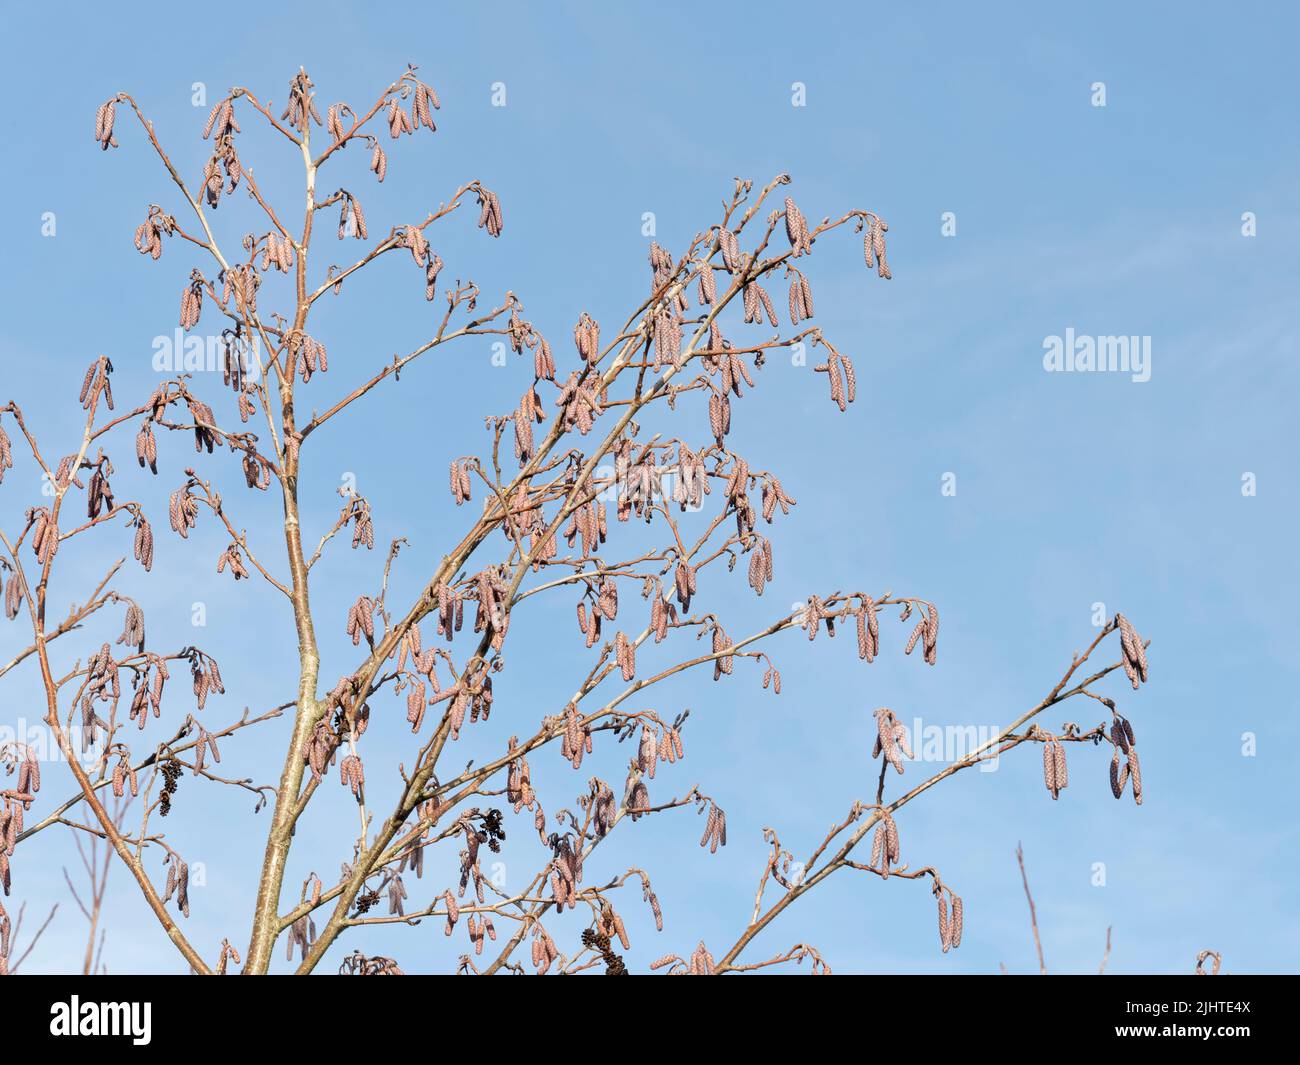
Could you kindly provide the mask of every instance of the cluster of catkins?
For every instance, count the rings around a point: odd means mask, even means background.
[[[203,287],[205,280],[197,268],[191,271],[190,281],[182,293],[179,323],[182,329],[188,331],[199,322],[201,316]]]
[[[521,754],[511,760],[508,771],[506,796],[516,814],[525,808],[532,810],[535,806],[540,814],[540,807],[537,803],[536,794],[531,784],[531,772],[527,759]],[[518,749],[518,736],[511,736],[508,745],[511,753]]]
[[[139,729],[143,730],[152,710],[152,715],[155,719],[161,715],[161,703],[165,682],[170,676],[165,660],[159,656],[150,654],[144,668],[133,670],[133,680],[134,692],[130,708],[129,719],[137,722]],[[153,679],[151,684],[148,675],[152,669]],[[88,723],[93,727],[93,720]]]
[[[16,769],[17,777],[14,788],[0,792],[4,804],[0,808],[0,886],[7,897],[10,893],[12,876],[10,862],[19,835],[23,829],[24,811],[30,809],[41,786],[40,766],[32,749],[28,747],[22,758],[18,758],[11,750],[5,764],[6,771],[12,773]],[[0,906],[0,960],[8,954],[8,918]]]
[[[531,958],[538,976],[545,975],[559,955],[558,947],[540,923],[534,923],[532,934]]]
[[[96,653],[89,658],[86,669],[86,679],[82,692],[83,743],[87,745],[94,742],[99,727],[108,728],[107,723],[97,716],[93,708],[95,702],[116,703],[121,694],[119,664],[113,657],[110,646],[106,641]]]
[[[404,134],[412,134],[422,126],[436,132],[436,126],[432,117],[432,111],[440,108],[440,102],[434,89],[415,78],[412,69],[404,76],[403,97],[408,94],[410,82],[414,82],[414,90],[411,94],[411,106],[409,114],[400,107],[399,97],[395,96],[389,101],[387,118],[391,139],[396,139]]]
[[[317,722],[312,732],[304,743],[301,752],[303,762],[310,770],[314,781],[320,781],[325,775],[329,765],[333,763],[337,754],[338,738],[327,720],[323,719]]]
[[[643,723],[634,767],[636,779],[627,793],[626,808],[634,822],[649,812],[651,803],[646,779],[654,779],[658,763],[662,761],[672,764],[684,757],[684,752],[679,727],[680,719],[675,726],[661,725],[661,731],[657,733]],[[716,825],[711,825],[701,845],[707,844]],[[725,816],[721,826],[722,833],[720,842],[725,845]]]
[[[4,612],[7,619],[12,620],[16,617],[20,609],[26,593],[26,589],[23,576],[20,571],[12,569],[9,563],[0,561],[0,583],[3,587]],[[5,572],[11,572],[7,583],[4,578]]]
[[[587,648],[594,646],[600,640],[602,618],[611,621],[616,619],[618,607],[617,587],[614,579],[605,579],[601,584],[599,594],[594,597],[590,611],[585,598],[579,601],[576,608],[576,614],[579,628],[585,635]],[[630,667],[634,672],[635,664],[631,645],[624,636],[618,654],[618,660],[626,675]],[[624,679],[631,679],[629,675]]]
[[[210,693],[224,694],[225,689],[216,660],[196,649],[190,649],[189,656],[193,685],[193,690],[199,711],[203,709],[207,698]]]
[[[400,245],[409,248],[416,264],[425,270],[425,297],[427,301],[433,300],[436,293],[436,282],[443,265],[441,258],[431,248],[420,227],[405,226],[399,239]]]
[[[186,724],[193,727],[198,731],[198,738],[195,744],[194,768],[194,774],[199,775],[205,767],[207,754],[211,754],[214,763],[220,763],[221,757],[215,735],[204,728],[191,716]]]
[[[228,565],[232,575],[236,581],[247,578],[249,574],[243,562],[238,543],[231,543],[218,558],[217,572],[222,573]]]
[[[123,631],[116,642],[130,647],[134,646],[138,652],[143,652],[145,640],[145,621],[142,609],[133,601],[129,601],[125,612]]]
[[[170,814],[174,794],[178,789],[183,770],[181,763],[173,757],[166,757],[161,764],[161,772],[163,779],[163,784],[159,798],[160,813],[164,818]]]
[[[100,144],[101,149],[106,151],[110,147],[118,147],[118,143],[113,136],[117,98],[114,97],[99,106],[96,114],[94,140]]]
[[[367,957],[359,951],[355,951],[345,958],[339,969],[339,975],[360,976],[401,976],[405,974],[394,959],[381,956]]]
[[[364,214],[356,197],[345,190],[340,190],[339,194],[342,204],[338,228],[338,239],[342,240],[349,236],[359,240],[367,239],[368,235]]]
[[[926,614],[917,623],[905,647],[905,654],[909,655],[919,642],[922,644],[924,658],[927,664],[934,665],[937,657],[937,635],[939,623],[938,609],[931,603],[926,603]],[[907,620],[912,610],[912,604],[909,600],[905,605],[900,620]]]
[[[900,775],[904,773],[903,756],[910,760],[914,757],[909,744],[909,734],[906,727],[889,708],[882,707],[873,712],[877,725],[877,733],[872,752],[872,759],[882,756]]]
[[[169,519],[172,530],[178,533],[183,539],[188,538],[188,531],[195,527],[200,502],[191,492],[192,484],[188,483],[172,493],[169,498]]]
[[[606,901],[598,918],[596,927],[583,930],[581,941],[585,947],[599,954],[606,967],[606,975],[629,975],[623,957],[612,950],[612,939],[617,937],[624,950],[630,950],[630,944],[621,918],[613,910],[612,906]]]
[[[373,617],[377,609],[377,604],[369,596],[361,595],[349,609],[347,617],[346,632],[351,638],[353,647],[358,645],[363,636],[373,649],[374,643],[374,626]],[[418,645],[415,654],[418,655]],[[418,641],[418,636],[414,638]]]
[[[1124,670],[1135,690],[1148,679],[1148,666],[1144,642],[1124,615],[1118,612],[1115,616],[1115,622],[1120,632]]]
[[[171,901],[172,895],[176,895],[176,904],[181,913],[188,918],[190,914],[188,891],[189,881],[189,866],[175,852],[169,852],[165,860],[168,867],[165,891],[163,902]]]
[[[556,834],[550,839],[554,857],[550,864],[549,881],[557,911],[562,913],[566,905],[573,910],[577,905],[577,885],[582,882],[583,872],[583,855],[581,846],[575,847],[571,834],[560,835]]]
[[[1057,800],[1061,791],[1069,785],[1068,768],[1064,746],[1058,737],[1049,735],[1044,742],[1043,759],[1044,783],[1053,800]]]
[[[99,518],[105,508],[111,512],[114,508],[114,497],[107,478],[114,473],[111,461],[104,455],[94,466],[94,471],[90,477],[87,495],[87,515],[91,520]]]
[[[701,941],[687,962],[676,955],[668,955],[652,963],[650,967],[653,971],[666,966],[671,966],[670,975],[714,975],[717,967],[716,961],[703,942]]]
[[[102,394],[109,411],[114,410],[110,376],[113,371],[111,360],[102,356],[90,365],[84,378],[79,398],[83,410],[89,410]]]
[[[814,367],[815,372],[826,373],[829,377],[832,401],[836,403],[841,412],[846,411],[848,403],[854,402],[856,398],[856,375],[851,359],[840,352],[818,332],[813,336],[813,343],[825,346],[828,352],[827,362]]]
[[[129,751],[123,746],[119,752],[118,761],[114,767],[111,779],[111,788],[115,797],[120,798],[124,796],[128,788],[132,797],[138,796],[139,790],[137,774],[131,763]]]
[[[592,736],[590,726],[584,723],[575,703],[569,703],[562,715],[563,730],[561,740],[561,757],[572,764],[574,769],[580,768],[584,754],[592,752]]]
[[[1110,780],[1112,792],[1116,799],[1121,798],[1125,788],[1129,784],[1135,804],[1141,805],[1142,801],[1142,781],[1134,731],[1129,720],[1114,709],[1114,704],[1110,703],[1113,715],[1109,736],[1113,746],[1113,753],[1110,765]]]
[[[343,786],[350,788],[353,795],[359,803],[363,800],[363,789],[365,777],[363,762],[357,754],[349,754],[343,758],[339,765],[339,771],[340,781]],[[396,878],[396,882],[400,887],[400,878]]]
[[[871,866],[879,871],[883,878],[887,879],[890,874],[890,867],[899,863],[900,853],[899,835],[896,823],[889,808],[882,806],[876,831],[873,838]]]
[[[485,945],[485,937],[495,942],[498,937],[490,915],[484,914],[481,918],[477,918],[473,915],[467,916],[466,925],[468,935],[476,955],[482,955]]]
[[[945,888],[936,877],[933,887],[933,892],[937,899],[938,913],[938,924],[942,950],[945,953],[960,946],[963,931],[964,911],[963,899],[946,888],[951,904],[951,911],[949,907],[949,902],[945,897]]]
[[[707,811],[705,830],[700,842],[701,847],[708,846],[710,853],[716,853],[719,846],[725,846],[727,841],[726,816],[723,810],[710,800],[707,804]],[[706,809],[705,804],[700,804],[698,810]]]
[[[480,216],[477,224],[479,228],[485,228],[488,234],[493,237],[499,237],[503,228],[503,219],[501,206],[497,194],[481,186],[476,186],[477,201],[480,208]]]
[[[287,959],[292,961],[295,948],[299,949],[301,957],[305,960],[306,956],[317,936],[317,932],[314,920],[307,914],[291,924],[287,938]]]
[[[353,522],[353,538],[350,546],[355,550],[362,546],[372,551],[374,544],[374,530],[369,501],[360,496],[351,495],[344,507],[345,521]]]
[[[888,225],[876,215],[868,214],[865,222],[864,255],[867,267],[876,269],[880,278],[891,279],[892,275],[886,259],[886,244],[884,235],[889,229]]]
[[[137,250],[142,254],[149,255],[155,262],[160,258],[163,250],[162,235],[170,236],[176,231],[176,223],[174,217],[165,213],[159,205],[149,205],[146,220],[135,230],[134,241]]]
[[[283,273],[289,273],[293,268],[295,257],[293,242],[286,236],[282,236],[274,230],[269,230],[261,240],[262,248],[260,269],[264,272],[273,267]],[[245,248],[250,251],[254,250],[255,244],[251,235],[245,237]]]

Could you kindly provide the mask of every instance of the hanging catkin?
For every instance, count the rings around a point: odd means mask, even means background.
[[[797,257],[811,251],[811,238],[806,219],[791,197],[786,197],[784,201],[786,232],[791,245],[792,256]]]

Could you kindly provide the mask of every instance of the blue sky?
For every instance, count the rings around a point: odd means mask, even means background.
[[[435,243],[451,277],[473,277],[489,300],[511,288],[559,352],[580,311],[620,321],[647,291],[643,213],[655,213],[659,241],[676,254],[712,222],[736,175],[762,182],[785,170],[810,220],[865,207],[889,220],[892,283],[868,275],[852,235],[820,241],[809,266],[821,328],[856,361],[859,401],[835,417],[821,376],[775,356],[735,412],[732,447],[782,476],[800,505],[775,527],[776,584],[757,604],[741,574],[711,574],[700,589],[735,634],[758,629],[813,591],[891,589],[936,600],[943,617],[937,668],[901,656],[907,629],[891,623],[877,664],[859,664],[849,642],[787,638],[773,647],[786,680],[780,700],[761,692],[751,663],[724,685],[691,673],[657,690],[650,704],[669,716],[690,706],[686,761],[655,781],[657,800],[699,783],[728,810],[730,845],[710,857],[690,812],[655,817],[600,846],[593,881],[644,863],[668,914],[662,936],[629,898],[633,969],[667,952],[729,945],[748,918],[768,824],[801,856],[874,784],[870,711],[887,704],[909,723],[995,726],[1038,702],[1092,635],[1093,603],[1124,611],[1152,642],[1149,686],[1104,685],[1137,727],[1147,796],[1142,808],[1110,798],[1105,750],[1071,750],[1071,786],[1055,804],[1042,787],[1036,748],[946,783],[899,816],[905,861],[935,865],[966,901],[967,935],[959,952],[939,954],[931,895],[922,885],[841,873],[786,913],[753,952],[813,942],[838,971],[976,973],[1037,968],[1013,851],[1023,840],[1051,970],[1094,971],[1113,925],[1110,971],[1188,971],[1201,948],[1220,949],[1230,971],[1296,970],[1295,748],[1296,430],[1297,153],[1292,45],[1298,20],[1275,5],[1096,4],[1029,15],[1015,5],[751,5],[745,9],[675,4],[424,5],[390,15],[366,5],[226,5],[214,16],[170,6],[104,10],[51,2],[8,11],[0,129],[11,163],[0,172],[12,268],[0,295],[0,390],[72,449],[81,372],[99,352],[113,358],[119,406],[153,390],[152,338],[172,333],[181,285],[198,260],[173,240],[157,265],[137,256],[130,237],[151,202],[182,215],[173,189],[137,127],[120,118],[117,152],[100,153],[89,136],[96,106],[118,90],[135,94],[187,175],[207,158],[191,85],[205,82],[209,105],[237,83],[282,106],[289,77],[305,64],[323,101],[369,102],[411,61],[442,96],[438,133],[390,144],[390,174],[379,192],[358,150],[324,183],[357,189],[374,233],[420,216],[474,177],[501,194],[507,227],[499,243],[474,230],[472,210],[441,223]],[[377,539],[409,538],[397,575],[413,589],[464,524],[445,491],[447,460],[483,447],[482,417],[514,406],[527,370],[492,367],[490,345],[471,339],[376,392],[348,424],[314,437],[303,493],[309,536],[334,520],[339,479],[352,472],[376,511]],[[161,531],[152,579],[127,566],[122,588],[142,601],[155,645],[198,643],[220,659],[229,693],[204,711],[208,727],[291,698],[295,676],[291,622],[276,593],[214,572],[225,541],[206,514],[188,545],[163,532],[165,499],[194,459],[184,440],[165,440],[156,484],[137,476],[126,437],[116,446],[118,494],[140,497]],[[264,824],[244,796],[185,779],[166,838],[206,873],[187,926],[206,955],[227,935],[242,948]],[[435,323],[413,266],[388,262],[319,314],[331,372],[308,387],[310,407],[428,336]],[[586,669],[566,598],[525,617],[488,727],[461,742],[477,758],[561,706]],[[49,832],[18,850],[14,900],[64,904],[28,970],[77,967],[85,938],[59,869],[77,861],[70,839]],[[314,577],[327,687],[355,660],[343,631],[347,604],[377,585],[383,552],[330,554]],[[1044,372],[1043,341],[1065,333],[1151,337],[1151,378]],[[119,867],[110,887],[106,960],[114,972],[181,967]],[[349,858],[355,808],[332,777],[321,810],[301,825],[286,889]],[[466,946],[435,923],[344,939],[341,949],[393,954],[411,971],[447,971]],[[242,145],[268,195],[299,208],[301,162],[244,118]],[[224,744],[227,770],[269,783],[278,772],[287,723]],[[231,460],[204,464],[275,561],[274,499],[248,500]],[[130,545],[118,529],[66,560],[58,608]],[[399,702],[380,697],[366,765],[410,757]],[[587,780],[551,755],[533,760],[547,811],[571,804]],[[23,460],[0,488],[0,516],[10,531],[39,488]],[[520,821],[505,853],[507,883],[526,881],[543,856]],[[8,675],[1,721],[37,715],[35,674]],[[227,241],[260,224],[242,194],[224,201],[215,221]],[[621,783],[626,749],[605,744],[590,771]],[[414,903],[451,882],[452,853],[412,893]],[[70,791],[67,771],[50,771],[37,811]],[[26,635],[0,625],[0,661]],[[191,630],[192,603],[207,605],[207,628]],[[1058,716],[1093,725],[1093,703]],[[806,85],[806,107],[791,106],[792,83]]]

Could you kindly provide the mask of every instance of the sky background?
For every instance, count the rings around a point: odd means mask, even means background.
[[[1296,971],[1296,592],[1297,182],[1295,16],[1276,5],[1089,4],[1069,11],[990,5],[421,4],[392,10],[357,4],[98,7],[50,2],[6,7],[0,124],[8,267],[0,296],[0,401],[18,400],[55,456],[76,449],[81,373],[97,354],[111,356],[119,410],[154,389],[152,339],[175,330],[180,289],[199,255],[173,238],[157,264],[135,253],[130,237],[152,202],[192,224],[141,130],[119,109],[118,150],[102,154],[90,137],[96,106],[119,90],[134,94],[187,178],[199,173],[210,146],[198,138],[211,104],[240,84],[282,109],[290,76],[305,64],[324,106],[341,99],[361,110],[412,61],[442,97],[437,133],[389,142],[389,176],[378,190],[359,146],[334,158],[320,183],[358,192],[374,236],[424,215],[473,177],[500,193],[506,222],[500,242],[475,229],[472,203],[430,233],[450,280],[473,277],[490,306],[509,288],[570,369],[569,329],[584,309],[612,329],[648,291],[643,213],[655,213],[658,241],[676,254],[714,221],[736,175],[762,183],[784,170],[809,220],[864,207],[888,220],[892,283],[869,274],[851,232],[821,240],[807,266],[824,332],[856,361],[859,400],[842,416],[830,404],[824,378],[776,353],[734,411],[731,447],[780,476],[800,505],[772,528],[777,580],[759,602],[736,573],[709,572],[699,591],[734,636],[758,630],[812,592],[886,590],[934,599],[943,615],[937,667],[901,655],[909,626],[883,624],[881,659],[866,667],[849,638],[775,641],[785,694],[763,693],[752,661],[723,684],[695,671],[646,693],[666,718],[689,706],[685,759],[651,783],[656,802],[699,784],[728,811],[729,846],[709,856],[690,810],[622,826],[587,864],[587,884],[643,865],[668,916],[657,935],[636,892],[619,902],[633,936],[630,969],[704,941],[720,955],[748,920],[769,826],[802,858],[875,782],[871,711],[889,705],[907,724],[1000,726],[1041,700],[1092,636],[1094,603],[1125,612],[1150,644],[1151,683],[1135,694],[1119,675],[1102,684],[1137,728],[1146,802],[1110,797],[1107,749],[1070,748],[1071,784],[1057,803],[1044,791],[1037,746],[948,781],[899,814],[904,861],[935,865],[966,903],[962,949],[940,954],[931,894],[923,884],[841,872],[786,912],[746,955],[748,961],[808,941],[840,972],[1029,973],[1037,967],[1014,849],[1023,840],[1049,969],[1095,972],[1113,925],[1109,972],[1189,972],[1200,949],[1219,949],[1230,972]],[[476,337],[423,361],[310,442],[301,493],[309,543],[331,525],[346,473],[374,505],[378,550],[355,553],[339,542],[313,575],[326,690],[358,660],[343,631],[347,604],[377,587],[387,541],[408,537],[393,583],[410,594],[467,523],[445,489],[448,460],[484,448],[483,416],[511,410],[531,374],[525,362],[493,367],[490,341]],[[154,650],[198,644],[219,659],[228,690],[202,713],[209,729],[292,698],[297,670],[290,615],[278,592],[214,572],[226,539],[206,511],[188,544],[166,531],[165,498],[196,459],[186,437],[165,436],[157,481],[134,466],[129,427],[112,447],[118,496],[142,500],[159,534],[153,575],[128,562],[117,585],[143,605]],[[227,936],[243,951],[265,825],[247,794],[186,777],[161,832],[202,874],[185,930],[208,958]],[[331,359],[298,406],[324,406],[437,326],[417,268],[390,255],[312,318]],[[565,594],[518,615],[491,722],[466,729],[463,757],[484,757],[560,709],[588,667]],[[68,833],[46,832],[18,848],[10,908],[60,909],[25,971],[79,969],[86,931],[60,872],[78,861]],[[185,970],[120,865],[110,881],[104,958],[111,972]],[[312,869],[332,883],[350,852],[356,809],[332,772],[319,808],[301,824],[286,881],[286,904]],[[1150,336],[1152,378],[1044,372],[1043,341],[1066,332]],[[344,937],[325,968],[353,949],[396,956],[407,972],[450,971],[468,944],[435,921]],[[551,749],[531,761],[546,811],[572,805],[593,772],[620,788],[629,751],[605,739],[576,774]],[[301,161],[242,109],[240,152],[271,199],[301,210]],[[259,554],[284,572],[274,498],[250,498],[232,457],[202,460]],[[384,767],[412,755],[401,699],[379,695],[364,750],[376,808],[390,800]],[[117,526],[61,556],[50,611],[59,613],[131,545]],[[288,720],[225,741],[222,770],[270,784],[279,773]],[[0,492],[0,522],[12,534],[40,495],[38,474],[19,447]],[[528,816],[509,820],[505,884],[520,887],[545,860]],[[39,680],[30,668],[6,676],[0,725],[39,718]],[[265,224],[242,191],[222,201],[214,223],[226,244]],[[414,909],[454,882],[455,846],[408,887]],[[63,668],[121,630],[109,615],[57,648]],[[73,792],[66,767],[49,766],[34,818]],[[193,706],[174,679],[171,718],[150,725],[138,749],[165,737]],[[1049,713],[1043,726],[1100,723],[1099,703]],[[335,249],[329,214],[315,265],[351,262],[361,244]],[[196,382],[226,426],[236,415],[215,374]],[[0,662],[29,642],[23,619],[0,625]],[[682,404],[677,431],[708,435],[699,400]],[[284,296],[283,282],[269,281],[262,311]],[[908,765],[906,786],[939,765]]]

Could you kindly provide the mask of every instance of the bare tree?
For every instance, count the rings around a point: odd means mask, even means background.
[[[82,970],[82,975],[107,975],[107,970],[103,955],[107,932],[101,925],[109,878],[113,863],[113,850],[102,833],[95,831],[92,826],[69,822],[75,827],[85,827],[89,831],[72,833],[85,878],[84,899],[65,866],[63,873],[70,893],[87,922],[87,943]],[[130,796],[114,798],[110,813],[119,834],[132,800]],[[83,835],[88,836],[88,842],[83,843]]]
[[[865,663],[880,654],[890,614],[907,626],[902,652],[936,663],[939,612],[932,600],[875,588],[811,593],[800,609],[731,632],[702,606],[702,575],[719,583],[740,564],[757,597],[774,575],[773,545],[762,529],[796,504],[777,472],[751,463],[728,446],[734,406],[754,388],[765,358],[799,344],[819,351],[832,406],[845,413],[857,397],[853,360],[816,326],[807,263],[818,242],[852,230],[862,235],[867,269],[888,280],[885,220],[859,208],[811,224],[790,196],[777,206],[786,174],[760,187],[738,179],[719,215],[678,256],[652,243],[650,290],[613,329],[580,312],[568,361],[538,330],[513,291],[485,306],[473,281],[448,283],[433,237],[472,197],[484,232],[499,238],[505,221],[498,195],[472,179],[436,208],[371,238],[353,174],[336,188],[332,176],[354,145],[373,180],[385,180],[388,142],[435,127],[438,95],[412,66],[363,111],[320,101],[305,70],[293,76],[283,110],[238,87],[213,107],[202,133],[213,149],[198,181],[186,181],[135,98],[121,92],[99,107],[94,139],[115,148],[124,116],[155,151],[182,202],[179,214],[151,204],[135,233],[136,249],[153,260],[178,247],[198,257],[181,287],[180,326],[189,331],[206,315],[220,322],[227,413],[182,373],[127,410],[115,408],[108,356],[93,361],[80,389],[85,429],[68,455],[46,449],[14,401],[0,407],[0,476],[21,442],[53,491],[3,537],[6,616],[30,621],[33,642],[0,672],[34,658],[45,692],[45,720],[76,782],[74,793],[35,824],[23,824],[40,786],[38,757],[22,745],[5,752],[17,786],[4,792],[0,872],[7,893],[17,844],[57,823],[102,839],[120,857],[164,931],[195,972],[266,973],[282,936],[300,974],[311,972],[340,939],[358,940],[342,972],[400,974],[397,960],[362,953],[367,928],[437,918],[466,935],[461,972],[519,971],[526,940],[535,972],[626,971],[625,889],[637,888],[663,928],[648,855],[639,867],[592,877],[587,868],[597,846],[627,822],[687,808],[704,817],[702,845],[715,852],[727,842],[726,814],[702,786],[652,798],[657,772],[683,758],[686,714],[649,709],[643,700],[657,684],[686,670],[709,671],[718,682],[751,659],[763,688],[779,695],[782,675],[767,651],[774,637],[798,628],[809,641],[847,626]],[[156,473],[160,430],[190,435],[204,462],[223,449],[238,459],[246,491],[280,494],[281,528],[244,528],[237,498],[217,488],[217,473],[191,468],[170,497],[169,528],[184,539],[206,513],[230,538],[215,567],[289,602],[298,649],[296,676],[283,704],[208,730],[206,703],[226,690],[217,662],[199,647],[153,651],[139,604],[112,585],[118,565],[58,624],[47,611],[61,546],[126,522],[137,562],[152,568],[154,528],[140,504],[115,495],[109,440],[133,427],[138,465]],[[936,899],[941,950],[961,944],[964,903],[933,867],[901,862],[899,812],[942,780],[1029,743],[1041,747],[1046,787],[1055,800],[1068,785],[1067,746],[1109,746],[1112,791],[1143,799],[1133,726],[1096,685],[1121,668],[1135,689],[1147,678],[1146,643],[1119,613],[1103,626],[1044,695],[985,743],[904,791],[886,787],[911,757],[909,732],[889,708],[876,710],[876,794],[855,801],[800,865],[772,828],[750,915],[738,915],[734,940],[718,950],[682,944],[654,965],[670,972],[721,973],[808,959],[815,971],[830,971],[816,947],[802,943],[758,961],[743,957],[751,942],[794,902],[839,870],[927,882]],[[376,388],[428,353],[477,336],[498,338],[522,359],[518,396],[493,397],[484,448],[449,460],[449,492],[467,519],[422,582],[398,589],[392,568],[411,531],[395,536],[345,618],[322,618],[312,605],[312,569],[341,540],[369,552],[383,517],[350,488],[332,527],[305,529],[299,492],[313,437],[348,416],[361,420]],[[157,829],[182,771],[255,794],[270,817],[245,948],[192,943],[177,919],[189,914],[189,866]],[[402,355],[370,368],[328,356],[312,311],[389,253],[412,258],[425,299],[443,307],[436,331]],[[513,613],[539,595],[569,600],[585,650],[570,699],[534,721],[507,705],[489,726]],[[334,767],[359,809],[339,879],[312,875],[286,904],[284,882],[295,832]],[[575,771],[612,741],[632,741],[626,779],[613,785],[593,774],[570,808],[546,815],[533,785],[536,760],[550,747]],[[304,168],[305,206],[300,220],[265,197],[249,161],[238,149],[242,123],[264,122]],[[396,804],[378,812],[367,803],[367,728],[395,729],[370,717],[385,688],[406,704],[411,756],[384,770],[400,782]],[[283,769],[273,786],[216,774],[219,741],[258,725],[284,740]],[[498,849],[512,814],[538,835],[537,873],[508,893],[483,874],[480,853]],[[92,613],[123,607],[123,635],[58,666],[53,656]],[[256,218],[239,249],[220,244],[211,217],[242,186]],[[460,848],[458,883],[420,889],[427,847]],[[324,266],[317,226],[337,210],[337,240],[361,242],[350,266]],[[1076,699],[1104,707],[1103,724],[1044,729],[1044,714]],[[318,625],[344,626],[358,654],[340,668],[322,666]],[[470,730],[493,736],[496,755],[461,769],[455,746]],[[104,802],[105,793],[144,796],[138,828],[119,827]],[[572,909],[588,918],[579,942],[556,942],[553,917]],[[195,707],[176,710],[166,680],[187,666]],[[656,643],[680,646],[670,666],[651,670],[637,661]],[[769,287],[788,283],[789,330],[782,329]],[[144,853],[164,855],[165,884],[145,873]],[[175,723],[162,739],[142,740],[165,711]],[[1114,633],[1118,660],[1093,661]],[[82,823],[64,816],[80,802],[90,811]]]

